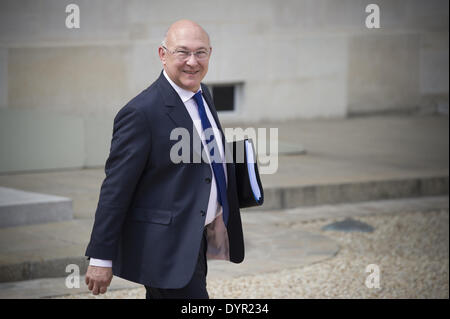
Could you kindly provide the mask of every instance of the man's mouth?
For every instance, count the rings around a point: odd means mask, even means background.
[[[191,75],[197,74],[199,71],[188,71],[184,70],[183,72]]]

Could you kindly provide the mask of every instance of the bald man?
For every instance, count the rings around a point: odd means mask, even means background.
[[[125,105],[115,117],[110,152],[105,165],[106,176],[102,184],[90,241],[85,254],[91,259],[86,275],[86,283],[94,295],[105,293],[114,275],[145,285],[147,298],[209,298],[206,287],[207,259],[219,259],[239,263],[244,259],[244,244],[240,214],[237,197],[234,164],[225,162],[227,146],[219,120],[209,91],[201,82],[207,72],[212,49],[208,35],[203,28],[193,21],[181,20],[171,25],[158,51],[163,68],[159,77],[154,83]],[[182,152],[189,150],[188,160],[179,161],[171,159],[171,150],[183,135],[170,133],[180,131],[189,133],[189,138]]]

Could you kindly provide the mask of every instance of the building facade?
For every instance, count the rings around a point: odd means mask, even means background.
[[[186,18],[198,22],[210,35],[213,48],[209,72],[204,81],[210,86],[224,110],[219,112],[223,123],[245,122],[254,125],[261,121],[341,117],[353,115],[396,112],[412,112],[422,109],[448,111],[449,65],[448,0],[385,0],[381,1],[335,0],[164,1],[160,0],[75,0],[69,1],[47,0],[26,1],[2,0],[0,8],[0,172],[7,172],[103,165],[109,150],[113,117],[122,106],[154,81],[162,70],[157,49],[169,25],[179,19]],[[368,28],[366,22],[376,12],[365,9],[372,2],[379,7],[379,28]],[[79,7],[79,28],[68,28],[67,23],[75,12],[65,8],[72,3]]]

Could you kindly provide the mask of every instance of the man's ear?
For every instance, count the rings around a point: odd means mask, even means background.
[[[161,45],[158,49],[158,53],[161,61],[164,66],[166,63],[166,53],[163,47]]]

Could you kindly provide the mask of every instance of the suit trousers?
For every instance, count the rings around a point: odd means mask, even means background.
[[[206,227],[205,227],[203,234],[200,248],[197,263],[192,277],[185,287],[177,289],[168,289],[156,288],[149,286],[145,286],[146,290],[146,299],[210,299],[206,287],[207,263],[206,253],[207,247]]]

